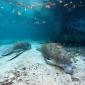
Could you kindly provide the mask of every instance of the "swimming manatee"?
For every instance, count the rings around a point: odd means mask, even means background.
[[[6,49],[2,54],[2,56],[7,56],[13,54],[11,53],[16,53],[16,57],[15,55],[13,59],[21,54],[25,51],[31,49],[31,44],[27,42],[18,42],[16,43],[11,46],[10,46],[7,48]]]
[[[72,65],[71,58],[67,53],[67,51],[62,47],[64,46],[59,45],[56,43],[48,43],[46,44],[41,47],[41,51],[43,55],[46,62],[47,63],[51,65],[57,66],[61,68],[68,74],[72,74],[73,73],[73,69]]]

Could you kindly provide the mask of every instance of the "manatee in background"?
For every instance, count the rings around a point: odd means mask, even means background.
[[[48,64],[60,67],[60,68],[64,69],[64,71],[68,74],[72,74],[73,73],[73,69],[72,65],[71,58],[67,53],[67,52],[62,46],[57,44],[58,43],[49,43],[44,45],[43,45],[41,49],[41,51],[47,64]]]
[[[21,54],[25,51],[31,49],[31,44],[30,44],[27,42],[19,42],[17,43],[16,43],[13,45],[7,48],[6,49],[2,54],[2,56],[7,56],[13,54],[11,53],[16,53],[16,57],[15,55],[12,59],[9,60],[11,60],[15,58]]]

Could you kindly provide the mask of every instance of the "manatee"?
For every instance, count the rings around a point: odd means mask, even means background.
[[[73,68],[71,60],[71,58],[67,53],[67,51],[62,47],[64,46],[59,45],[56,43],[46,43],[48,44],[44,44],[41,48],[41,51],[47,64],[48,64],[60,67],[61,68],[68,74],[72,74],[73,72]]]
[[[14,53],[16,53],[16,56],[13,57],[13,59],[21,54],[25,51],[31,49],[31,44],[30,44],[27,42],[18,42],[14,44],[6,49],[2,54],[2,56],[6,56],[10,55]]]

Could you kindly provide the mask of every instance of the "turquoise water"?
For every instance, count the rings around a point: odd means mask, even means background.
[[[0,14],[0,39],[3,39],[1,40],[6,39],[4,40],[11,39],[32,39],[37,40],[50,39],[52,36],[55,30],[55,25],[56,25],[53,21],[55,20],[54,17],[52,17],[54,13],[52,11],[55,9],[51,10],[53,9],[49,9],[41,8],[37,6],[35,10],[35,8],[33,9],[20,6],[16,5],[17,4],[22,3],[22,2],[23,1],[23,4],[24,4],[27,6],[30,6],[31,4],[30,0],[28,5],[26,5],[27,4],[26,0],[24,1],[25,0],[21,0],[21,1],[19,0],[18,1],[14,0],[15,1],[9,0],[2,0],[4,1],[0,1],[0,8],[1,6],[0,11],[1,11]],[[41,5],[43,3],[41,2],[40,2]],[[35,2],[37,3],[39,4],[39,2]],[[11,5],[9,4],[12,3]]]
[[[1,0],[0,3],[0,38],[1,44],[3,43],[7,43],[14,42],[17,40],[24,40],[45,41],[43,40],[47,41],[60,42],[64,44],[64,43],[79,44],[83,44],[85,40],[85,28],[84,30],[85,24],[85,11],[84,13],[85,7],[85,2],[82,0],[81,0],[81,4],[79,0],[64,0],[63,1],[62,3],[61,0],[26,0]],[[72,4],[70,5],[69,5],[70,3]],[[80,7],[77,7],[78,6]],[[72,3],[71,2],[72,1]]]

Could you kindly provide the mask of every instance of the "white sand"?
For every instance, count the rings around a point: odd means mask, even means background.
[[[0,85],[85,85],[85,61],[84,61],[80,59],[79,60],[80,56],[77,57],[78,60],[76,64],[75,62],[75,67],[73,76],[71,78],[71,75],[67,74],[62,70],[57,67],[54,67],[47,64],[46,63],[43,58],[42,54],[35,48],[40,47],[40,45],[35,43],[33,43],[32,48],[31,50],[25,52],[13,60],[11,61],[6,61],[8,60],[14,56],[15,54],[10,55],[0,59]]]

